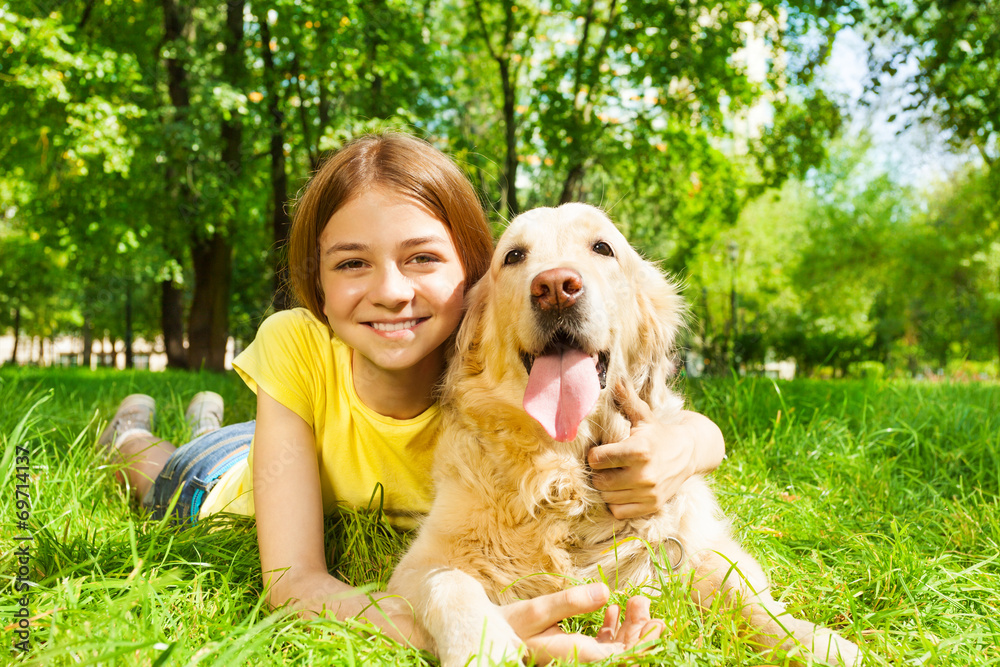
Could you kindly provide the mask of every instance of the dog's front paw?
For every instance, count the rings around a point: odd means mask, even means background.
[[[834,631],[824,629],[815,633],[812,650],[814,659],[824,664],[840,667],[857,667],[863,664],[861,652],[857,646]]]
[[[439,657],[443,667],[462,667],[466,665],[478,667],[487,667],[519,663],[525,652],[525,645],[503,617],[487,617],[479,629],[464,624],[460,631],[457,627],[447,642],[439,643]]]
[[[476,653],[476,658],[471,664],[483,667],[496,665],[519,664],[525,652],[525,646],[518,636],[507,626],[509,632],[497,633],[484,633],[480,646]]]

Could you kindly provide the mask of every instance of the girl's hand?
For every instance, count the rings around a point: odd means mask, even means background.
[[[362,609],[356,613],[355,617],[366,621],[380,630],[386,636],[402,644],[412,646],[420,650],[431,650],[431,643],[420,625],[415,621],[412,605],[402,597],[382,591],[375,591],[366,596],[357,596],[357,604],[363,605]],[[351,617],[351,608],[340,608],[336,616],[342,620]]]
[[[607,604],[611,593],[606,585],[598,583],[571,587],[563,591],[505,605],[500,608],[505,618],[525,644],[535,664],[543,665],[557,659],[593,662],[634,649],[640,642],[658,639],[665,627],[664,621],[650,618],[650,600],[642,595],[628,599],[624,620],[620,620],[620,609],[614,604],[607,608],[602,626],[595,637],[576,633],[567,633],[558,626],[559,621],[581,614],[592,612]],[[412,606],[403,598],[375,591],[357,616],[377,627],[388,637],[422,650],[431,650],[431,643],[413,616]],[[338,616],[342,618],[349,616],[351,604],[365,604],[366,596],[358,596],[340,608]]]
[[[592,447],[588,455],[588,462],[593,471],[592,483],[601,494],[613,515],[620,520],[652,515],[677,493],[683,483],[694,474],[708,472],[719,466],[725,454],[725,447],[721,432],[712,421],[700,414],[685,411],[679,424],[662,425],[629,383],[619,383],[614,389],[617,403],[631,423],[630,435],[624,441]]]
[[[606,585],[600,583],[576,586],[560,592],[506,605],[501,608],[507,620],[526,644],[529,654],[537,664],[542,665],[556,659],[592,662],[634,649],[640,642],[658,639],[665,627],[664,621],[651,619],[649,598],[635,595],[627,601],[624,621],[620,622],[620,610],[615,604],[606,608],[603,625],[595,637],[563,631],[558,625],[561,620],[598,609],[608,602],[610,592]]]

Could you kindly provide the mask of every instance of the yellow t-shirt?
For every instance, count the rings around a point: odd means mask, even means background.
[[[355,393],[351,363],[351,349],[337,338],[305,308],[276,312],[261,325],[253,342],[232,362],[235,369],[255,394],[259,387],[305,420],[314,429],[324,510],[328,514],[339,504],[367,508],[378,483],[384,488],[383,509],[391,522],[401,527],[414,526],[414,516],[429,511],[432,497],[431,464],[440,422],[440,409],[437,403],[413,419],[399,420],[381,415],[364,405]],[[253,516],[252,485],[253,445],[248,459],[226,472],[207,497],[198,517],[222,511]]]

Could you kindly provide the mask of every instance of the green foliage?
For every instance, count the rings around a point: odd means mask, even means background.
[[[635,234],[637,244],[672,267],[683,266],[685,254],[735,221],[745,186],[744,165],[736,156],[741,139],[734,140],[733,118],[755,104],[767,105],[773,100],[775,80],[751,80],[740,52],[752,32],[779,33],[777,8],[735,1],[713,7],[710,20],[700,4],[628,4],[586,2],[531,5],[504,3],[473,3],[484,11],[472,17],[508,36],[504,52],[493,48],[493,59],[510,58],[509,86],[493,87],[497,97],[514,87],[514,113],[503,122],[516,124],[522,135],[516,145],[518,172],[535,186],[527,191],[527,206],[550,205],[569,200],[587,201],[615,208],[616,219]],[[481,26],[472,32],[481,41],[484,33]],[[720,145],[735,144],[737,149],[720,150]],[[499,208],[501,193],[492,200]]]
[[[880,36],[891,32],[905,38],[880,65],[881,73],[894,74],[912,58],[920,65],[910,78],[922,118],[950,131],[952,139],[958,144],[975,146],[988,164],[993,165],[1000,156],[1000,102],[996,91],[1000,88],[1000,33],[997,29],[997,15],[1000,8],[996,0],[960,0],[956,2],[940,2],[936,0],[916,0],[904,3],[877,0],[858,12],[862,24]],[[872,85],[877,89],[881,82],[876,79]]]
[[[801,373],[831,366],[838,374],[848,374],[866,359],[883,363],[891,374],[945,368],[952,359],[986,360],[996,356],[997,291],[1000,287],[1000,263],[997,256],[997,222],[989,173],[971,168],[948,185],[924,193],[898,184],[892,176],[871,164],[865,144],[835,144],[823,169],[812,169],[803,181],[790,181],[779,191],[760,197],[744,209],[738,224],[690,261],[688,298],[697,305],[700,318],[693,323],[694,344],[724,368],[734,345],[741,364],[754,369],[770,358],[795,358]],[[739,330],[732,330],[732,290],[737,293]],[[728,243],[737,251],[736,262],[729,256]]]
[[[292,208],[297,192],[327,153],[361,130],[393,127],[423,135],[457,158],[478,188],[497,228],[512,209],[577,200],[603,205],[640,250],[686,281],[697,318],[691,344],[727,368],[734,354],[752,367],[773,356],[794,355],[802,367],[835,366],[840,373],[862,358],[876,359],[890,370],[993,356],[998,318],[995,177],[989,174],[996,148],[995,85],[991,1],[874,3],[867,14],[855,3],[630,3],[599,0],[515,3],[505,0],[436,3],[272,1],[246,4],[238,44],[219,2],[149,4],[113,0],[58,7],[16,1],[0,9],[0,100],[3,224],[1,271],[11,287],[0,294],[0,327],[9,332],[18,304],[24,333],[76,332],[87,323],[97,335],[123,338],[127,328],[152,340],[171,323],[184,329],[168,298],[179,291],[181,310],[209,312],[192,306],[207,272],[192,270],[211,239],[223,247],[210,266],[229,265],[228,333],[247,341],[272,306],[275,270],[282,254],[270,222],[275,207]],[[842,130],[842,108],[815,83],[839,28],[850,23],[896,49],[884,72],[894,71],[910,54],[920,65],[918,102],[959,140],[978,145],[988,168],[963,174],[934,192],[910,192],[866,163],[864,139],[847,148],[830,140]],[[732,315],[732,291],[737,293],[737,323]]]
[[[78,323],[79,313],[71,302],[66,301],[68,294],[61,288],[60,272],[66,265],[66,255],[38,243],[36,234],[34,239],[19,232],[5,232],[0,226],[0,282],[3,286],[0,296],[0,327],[13,327],[15,318],[20,318],[23,328],[22,333],[31,336],[50,336],[64,327]]]
[[[1000,218],[996,206],[997,182],[1000,174],[970,169],[930,194],[929,209],[921,218],[918,229],[909,242],[906,255],[909,260],[902,274],[912,290],[911,308],[918,322],[917,334],[921,343],[928,344],[929,351],[943,362],[952,357],[991,358],[997,350],[1000,319]],[[936,275],[925,271],[931,261],[936,268]]]
[[[127,327],[154,338],[169,311],[163,284],[182,290],[185,308],[203,276],[192,272],[192,259],[210,239],[221,238],[234,253],[230,332],[248,339],[271,303],[274,232],[265,224],[273,207],[291,205],[269,197],[275,169],[285,170],[290,199],[326,152],[360,129],[386,125],[406,128],[430,137],[461,160],[493,209],[503,199],[505,162],[522,166],[520,188],[533,206],[578,198],[611,206],[642,248],[679,271],[693,252],[735,221],[745,189],[744,163],[718,146],[733,133],[727,118],[772,95],[780,84],[776,70],[751,81],[739,52],[753,28],[780,44],[780,8],[734,0],[707,11],[698,4],[563,2],[553,4],[493,2],[415,4],[397,1],[327,3],[276,1],[247,5],[240,44],[232,44],[224,6],[214,3],[148,5],[115,0],[49,11],[41,5],[13,2],[0,17],[0,67],[4,88],[0,119],[9,130],[0,151],[9,170],[0,180],[6,215],[15,230],[38,233],[37,242],[63,261],[63,277],[54,300],[75,305],[69,315],[36,326],[31,309],[25,330],[74,330],[85,322],[120,338]],[[270,141],[281,140],[284,162],[269,167]],[[134,313],[127,323],[124,304],[131,298]],[[781,158],[810,150],[798,144]],[[516,131],[504,136],[508,119]],[[506,78],[496,76],[502,60]]]
[[[789,178],[804,179],[811,168],[820,167],[827,157],[828,139],[837,136],[840,132],[843,119],[840,107],[821,90],[813,90],[809,99],[794,102],[787,98],[776,106],[774,122],[765,129],[754,153],[762,176],[762,183],[754,190],[778,186]]]

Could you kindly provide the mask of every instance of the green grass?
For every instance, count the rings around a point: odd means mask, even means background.
[[[741,539],[769,572],[777,597],[809,619],[832,626],[862,645],[875,664],[1000,665],[1000,510],[1000,385],[798,381],[785,383],[748,379],[708,381],[687,386],[694,407],[712,417],[725,431],[729,458],[715,475],[715,488]],[[192,394],[207,387],[226,397],[228,422],[252,418],[254,401],[235,375],[24,370],[0,370],[0,433],[3,439],[0,580],[4,651],[16,643],[18,602],[16,536],[30,534],[30,651],[10,653],[28,665],[435,664],[427,655],[402,648],[355,625],[321,620],[306,622],[262,609],[257,548],[251,522],[228,518],[208,520],[187,531],[139,517],[94,454],[97,433],[122,396],[140,390],[158,399],[158,433],[181,444],[186,438],[183,409]],[[665,577],[654,600],[654,613],[668,622],[665,637],[636,661],[650,664],[754,665],[761,659],[737,638],[740,621],[724,610],[702,614],[686,597],[682,583]],[[327,522],[332,570],[355,584],[386,581],[404,540],[366,512],[347,512]],[[27,532],[17,526],[15,454],[20,445],[30,452],[31,515]],[[568,624],[593,630],[597,613]]]

